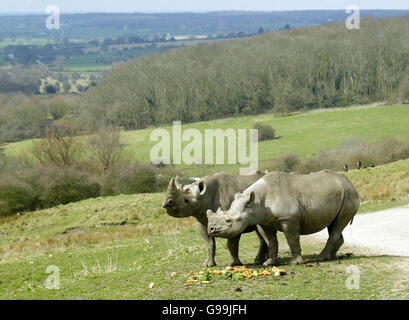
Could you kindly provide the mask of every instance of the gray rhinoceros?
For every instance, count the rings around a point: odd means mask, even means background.
[[[207,211],[208,221],[208,231],[211,236],[220,237],[235,237],[250,226],[258,225],[258,229],[268,244],[268,258],[263,265],[277,265],[278,244],[276,235],[277,231],[283,231],[292,253],[290,264],[298,264],[303,263],[299,238],[303,235],[315,233],[327,227],[329,233],[329,237],[325,247],[319,255],[318,260],[327,260],[335,258],[338,250],[344,242],[342,231],[353,219],[360,205],[359,195],[350,181],[345,175],[327,171],[323,171],[313,174],[290,174],[278,172],[269,173],[246,189],[242,194],[236,194],[235,198],[227,212],[220,209],[215,213],[211,210]]]
[[[215,210],[218,208],[228,209],[236,193],[244,190],[264,175],[264,173],[258,171],[253,174],[236,176],[223,173],[219,173],[206,176],[199,180],[191,184],[183,185],[181,181],[177,176],[171,179],[168,188],[163,205],[169,215],[173,217],[180,218],[193,216],[197,219],[200,233],[205,241],[207,249],[207,257],[203,266],[210,267],[215,265],[215,239],[207,233],[207,218],[206,213],[208,209]],[[230,265],[241,265],[238,253],[240,234],[236,234],[235,237],[229,238],[227,244],[230,256]],[[243,232],[257,231],[260,241],[260,248],[257,256],[255,260],[255,264],[261,264],[267,258],[267,246],[264,240],[257,230],[254,226],[247,229],[243,229]]]

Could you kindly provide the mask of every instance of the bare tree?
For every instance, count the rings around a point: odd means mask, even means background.
[[[34,141],[32,151],[33,155],[44,165],[48,162],[60,167],[64,168],[73,166],[75,156],[79,150],[79,142],[74,136],[74,127],[70,122],[58,125],[54,125],[45,130],[45,136],[43,139]]]
[[[123,146],[120,140],[120,134],[119,130],[111,126],[107,126],[109,127],[99,129],[99,131],[88,139],[88,143],[91,148],[96,156],[98,160],[102,165],[104,171],[108,170],[111,166],[119,160],[123,151]]]

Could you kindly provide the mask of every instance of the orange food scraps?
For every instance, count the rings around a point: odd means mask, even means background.
[[[236,266],[232,267],[227,267],[221,270],[207,268],[206,271],[192,272],[194,271],[189,272],[189,278],[186,282],[184,286],[189,286],[192,284],[209,284],[213,281],[218,279],[231,280],[233,281],[250,279],[254,277],[265,276],[272,276],[278,277],[286,275],[287,273],[285,269],[281,269],[275,266],[270,269],[257,270],[253,270],[244,266]]]

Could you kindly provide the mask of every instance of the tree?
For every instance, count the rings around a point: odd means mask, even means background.
[[[108,128],[103,128],[99,129],[97,133],[89,138],[88,143],[91,148],[99,161],[102,165],[104,171],[108,170],[111,166],[119,160],[123,151],[123,146],[120,141],[120,134],[119,130],[111,126],[106,127]]]
[[[64,123],[66,124],[54,125],[47,129],[43,139],[33,142],[32,151],[33,155],[43,164],[50,163],[57,166],[57,167],[64,168],[72,167],[75,162],[75,157],[79,150],[79,144],[78,140],[74,138],[75,129],[72,123]]]
[[[66,80],[63,84],[63,89],[65,93],[69,93],[71,89],[71,84],[67,81]]]
[[[409,103],[409,77],[406,77],[401,83],[399,87],[399,98],[401,102],[405,103]]]
[[[46,93],[51,94],[53,94],[57,93],[57,90],[55,86],[51,84],[47,85],[45,89]]]

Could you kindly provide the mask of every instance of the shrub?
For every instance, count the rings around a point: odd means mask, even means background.
[[[25,169],[9,173],[3,173],[0,177],[0,215],[5,215],[23,211],[29,211],[47,208],[58,205],[82,200],[99,196],[101,187],[90,175],[72,168],[68,169],[64,169],[53,167],[47,168],[43,166],[38,166],[29,169]]]
[[[269,125],[261,123],[256,123],[253,127],[253,129],[257,129],[258,131],[258,141],[271,140],[275,138],[275,129],[273,128]]]
[[[299,164],[297,167],[297,172],[300,173],[308,174],[308,173],[320,171],[320,169],[317,162],[315,158],[313,159],[308,159],[301,162]]]
[[[300,162],[297,156],[293,154],[288,154],[272,161],[272,163],[268,168],[269,171],[275,171],[288,172],[295,171]]]
[[[101,187],[97,182],[95,182],[93,177],[85,173],[72,168],[66,169],[56,169],[58,170],[44,168],[40,180],[42,191],[40,198],[41,204],[42,207],[46,208],[62,204],[65,204],[91,198],[97,197],[100,195]]]
[[[8,215],[14,213],[29,210],[33,210],[37,209],[39,196],[38,192],[31,186],[26,182],[15,178],[14,175],[8,174],[0,176],[0,216]]]
[[[156,183],[155,172],[152,166],[138,163],[134,164],[116,163],[110,167],[102,177],[101,179],[102,189],[101,194],[105,196],[124,194],[147,193],[156,192],[157,188]]]
[[[372,165],[370,164],[379,165],[388,163],[403,159],[409,158],[409,137],[403,140],[398,140],[395,138],[385,138],[375,143],[368,143],[362,140],[351,139],[347,140],[334,149],[324,150],[318,153],[315,159],[306,160],[299,164],[296,170],[301,173],[306,173],[319,171],[325,169],[329,169],[337,171],[342,170],[344,164],[348,165],[350,169],[355,169],[357,161],[361,161],[363,168]]]

